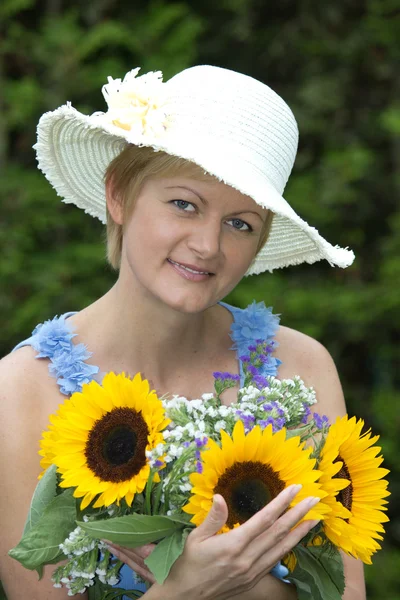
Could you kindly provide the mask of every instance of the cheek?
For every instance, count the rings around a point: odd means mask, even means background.
[[[142,211],[134,215],[127,228],[125,235],[125,243],[132,260],[145,256],[149,260],[151,256],[159,255],[164,258],[179,241],[183,235],[182,227],[171,219],[162,219],[153,214],[155,212]]]
[[[247,270],[252,262],[256,254],[257,242],[252,240],[243,240],[241,244],[236,240],[230,240],[225,249],[225,258],[231,272],[233,272],[241,278]]]

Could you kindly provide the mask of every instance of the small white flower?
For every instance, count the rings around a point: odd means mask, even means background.
[[[161,456],[163,453],[165,449],[165,445],[163,443],[159,443],[155,448],[154,450],[156,451],[159,456]]]
[[[213,418],[215,418],[218,414],[217,410],[216,409],[212,407],[208,407],[205,412],[206,416]],[[220,409],[219,410],[219,414],[223,415],[220,411]],[[219,407],[221,408],[223,407]]]
[[[226,429],[226,422],[223,420],[218,420],[214,425],[214,430],[218,433],[221,429],[224,430]]]
[[[212,393],[205,393],[202,395],[202,399],[205,401],[210,400],[214,398],[214,394]]]

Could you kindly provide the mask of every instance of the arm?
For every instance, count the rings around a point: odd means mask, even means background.
[[[337,370],[333,360],[328,351],[320,343],[308,336],[294,330],[281,326],[277,338],[279,345],[277,353],[283,362],[280,368],[279,375],[281,379],[290,378],[297,374],[303,379],[308,386],[313,386],[316,392],[318,403],[314,406],[314,411],[329,417],[330,424],[334,422],[338,416],[343,416],[347,413],[343,392]],[[366,600],[363,563],[341,552],[343,560],[346,585],[343,600]]]
[[[23,348],[5,357],[0,362],[0,421],[1,425],[0,444],[0,453],[2,457],[0,468],[0,479],[2,483],[2,492],[0,496],[0,513],[2,517],[2,534],[0,538],[1,566],[0,577],[8,600],[18,600],[26,597],[32,600],[67,600],[67,590],[54,588],[50,578],[55,566],[51,565],[45,567],[43,577],[39,582],[37,572],[27,570],[7,554],[8,550],[17,544],[21,536],[40,468],[38,452],[38,443],[43,429],[47,428],[49,411],[46,405],[46,394],[39,381],[48,381],[47,363],[35,360],[32,348]],[[57,402],[57,396],[52,396],[52,403]],[[84,599],[86,595],[80,597]]]

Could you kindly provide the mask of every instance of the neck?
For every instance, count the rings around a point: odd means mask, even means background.
[[[159,303],[155,307],[155,299],[141,299],[119,279],[114,286],[101,298],[82,312],[82,319],[76,319],[77,331],[82,337],[76,341],[87,343],[89,350],[96,349],[96,364],[103,368],[117,372],[124,371],[132,377],[137,371],[152,381],[155,386],[160,389],[168,388],[171,380],[171,373],[184,372],[195,364],[201,367],[202,357],[207,356],[207,360],[218,354],[223,346],[230,347],[229,336],[219,337],[217,321],[221,322],[221,311],[227,313],[220,307],[213,307],[196,314],[186,314]],[[230,319],[230,315],[222,315],[226,319]]]

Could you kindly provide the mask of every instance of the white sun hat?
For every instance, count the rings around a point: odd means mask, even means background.
[[[274,213],[268,240],[254,260],[246,274],[254,274],[304,262],[313,263],[324,258],[333,266],[347,267],[354,261],[354,252],[332,245],[299,216],[282,196],[296,156],[298,141],[298,128],[293,113],[281,97],[266,85],[248,76],[218,67],[203,65],[186,69],[163,83],[161,71],[138,76],[139,67],[127,73],[123,80],[108,78],[108,84],[103,86],[103,94],[108,106],[107,112],[97,112],[88,116],[79,112],[68,103],[42,116],[38,125],[38,140],[35,146],[39,167],[65,203],[72,203],[106,224],[106,205],[104,177],[107,166],[129,144],[148,147],[194,162],[219,180],[250,197],[258,204]]]

